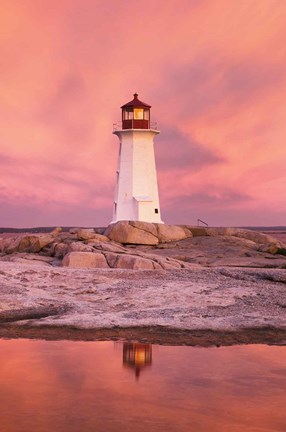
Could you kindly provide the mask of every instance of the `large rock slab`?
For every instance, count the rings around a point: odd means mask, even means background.
[[[53,244],[51,249],[50,252],[51,255],[56,257],[57,258],[61,259],[68,253],[69,249],[69,245],[63,242],[61,242]]]
[[[182,225],[182,227],[186,228],[188,230],[192,232],[193,237],[202,236],[209,236],[208,229],[204,227],[196,226]]]
[[[1,257],[0,256],[0,261],[4,261],[12,263],[20,263],[32,265],[37,266],[51,266],[54,260],[54,258],[38,255],[40,254],[26,253],[19,253],[17,252],[13,254],[8,254]]]
[[[18,252],[28,252],[35,253],[39,252],[47,246],[54,242],[54,238],[50,235],[24,235],[26,236],[21,236],[13,238],[9,238],[5,240],[4,246],[2,246],[4,252],[8,254]]]
[[[85,252],[71,252],[64,256],[62,263],[62,266],[66,267],[87,268],[107,268],[109,267],[105,258],[101,253]]]
[[[104,254],[104,255],[110,268],[115,268],[116,266],[116,262],[118,258],[119,255],[115,253],[109,252],[105,253]]]
[[[93,249],[91,245],[87,245],[81,242],[75,242],[77,241],[70,243],[68,247],[68,252],[93,252]]]
[[[87,240],[92,239],[94,238],[96,234],[94,230],[95,229],[78,229],[76,233],[78,239],[81,240]]]
[[[118,268],[123,269],[144,270],[153,270],[154,268],[153,262],[151,260],[144,258],[141,257],[124,254],[125,255],[119,255],[115,263],[115,267]]]
[[[206,228],[209,235],[214,236],[231,236],[248,240],[254,242],[257,246],[257,250],[267,253],[273,254],[279,253],[280,250],[284,251],[286,247],[283,243],[276,238],[271,236],[267,234],[252,230],[237,228]]]
[[[22,323],[23,334],[27,336],[32,327],[45,337],[50,338],[50,332],[54,327],[56,340],[62,330],[66,328],[66,336],[71,335],[73,329],[86,330],[96,329],[96,333],[88,333],[86,337],[101,337],[97,331],[103,328],[114,329],[116,337],[121,338],[118,327],[131,329],[127,338],[132,339],[137,338],[134,327],[142,327],[141,339],[148,337],[147,330],[148,325],[150,330],[149,335],[154,334],[158,328],[164,329],[167,336],[174,330],[182,329],[184,336],[188,328],[190,332],[182,343],[190,343],[190,334],[197,334],[198,330],[214,331],[221,330],[226,344],[228,339],[224,332],[243,329],[248,333],[254,328],[267,338],[261,342],[268,343],[267,334],[269,328],[275,335],[271,343],[277,343],[277,335],[279,331],[284,330],[284,336],[281,343],[285,343],[286,315],[285,316],[286,294],[285,288],[286,276],[285,270],[251,269],[198,268],[181,270],[137,271],[98,269],[94,271],[79,271],[73,268],[33,267],[23,264],[0,262],[0,291],[1,317],[2,322],[21,320],[14,326],[0,326],[2,337],[9,337],[13,328],[15,337],[19,337]],[[34,315],[34,311],[42,311],[46,314]],[[200,333],[196,340],[196,345],[201,343]],[[74,335],[77,340],[82,332],[75,332]],[[51,312],[50,307],[54,308],[56,319]],[[176,335],[171,343],[176,343]],[[63,307],[62,312],[57,309]]]
[[[206,232],[210,235],[214,236],[218,235],[231,236],[247,239],[253,241],[258,244],[262,244],[271,243],[276,244],[280,247],[283,247],[283,243],[276,238],[261,232],[257,231],[239,228],[228,228],[218,227],[216,228],[205,228]]]
[[[97,233],[95,233],[95,236],[93,238],[88,240],[88,242],[96,241],[103,242],[109,242],[110,240],[107,236]]]
[[[157,226],[158,224],[146,222],[140,221],[129,221],[129,225],[130,225],[141,230],[154,235],[155,236],[157,236]]]
[[[150,231],[153,231],[153,224],[142,223],[125,221],[120,221],[114,224],[108,226],[104,234],[106,236],[111,240],[124,244],[134,244],[153,245],[157,245],[159,242],[158,238],[155,234],[155,229],[154,234]],[[147,232],[146,227],[149,227]]]
[[[102,251],[117,253],[122,253],[126,252],[126,248],[120,244],[109,241],[110,242],[104,242],[94,241],[90,242],[89,240],[88,245],[88,247],[92,247],[94,249]]]
[[[109,241],[109,238],[103,235],[96,233],[94,229],[90,229],[84,228],[86,229],[78,229],[76,233],[77,237],[78,240],[89,241],[98,241],[105,242]]]
[[[147,245],[155,245],[168,242],[177,241],[191,237],[192,237],[192,233],[186,226],[180,226],[160,224],[150,223],[138,221],[120,221],[109,226],[105,232],[105,235],[112,240],[124,244]]]
[[[182,240],[187,238],[192,237],[192,232],[185,227],[181,226],[171,225],[161,224],[157,224],[157,235],[160,243],[164,243],[169,242]]]
[[[167,270],[172,269],[178,269],[182,268],[182,266],[179,262],[174,260],[170,260],[166,259],[167,260],[160,260],[159,263],[163,269]],[[187,267],[187,263],[185,266]]]
[[[226,228],[227,234],[228,235],[232,235],[236,237],[243,238],[253,241],[258,244],[271,244],[275,245],[279,248],[281,248],[285,245],[277,239],[267,234],[255,231],[243,229],[233,228]]]

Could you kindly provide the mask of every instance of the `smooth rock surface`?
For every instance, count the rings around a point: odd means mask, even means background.
[[[115,265],[116,268],[123,269],[144,270],[153,270],[154,268],[153,263],[152,261],[145,258],[124,254],[126,255],[119,255],[117,259]]]
[[[155,245],[159,243],[157,236],[146,230],[138,227],[138,222],[134,223],[133,221],[131,225],[128,221],[121,221],[114,224],[110,225],[107,229],[104,234],[106,236],[111,240],[124,244],[136,244]],[[142,223],[143,226],[150,225],[152,226],[153,224]]]
[[[16,311],[21,310],[23,316],[25,309],[40,308],[43,314],[45,308],[56,306],[61,310],[55,315],[15,322],[15,326],[34,327],[51,327],[70,326],[81,329],[159,326],[166,329],[228,331],[240,329],[260,329],[273,328],[286,330],[286,289],[286,274],[285,270],[256,269],[199,268],[171,270],[125,270],[56,268],[21,264],[8,262],[0,262],[0,311],[4,317],[9,311],[9,320],[13,319],[13,311],[15,311],[15,321],[19,318]]]
[[[43,234],[44,235],[29,235],[21,236],[14,238],[10,239],[6,239],[4,244],[3,251],[8,254],[16,252],[28,252],[35,253],[40,252],[43,248],[52,243],[54,239],[51,235],[47,235]]]
[[[182,225],[182,227],[184,227],[190,231],[192,232],[193,237],[202,236],[206,236],[210,235],[207,230],[208,229],[203,227],[197,226]]]
[[[79,240],[88,240],[94,238],[96,234],[94,229],[78,229],[76,233]]]
[[[158,224],[146,222],[138,221],[129,221],[129,225],[138,229],[147,232],[145,233],[149,233],[155,236],[157,236],[157,226]],[[161,223],[160,225],[162,225]]]
[[[238,228],[205,228],[209,235],[216,236],[218,235],[231,236],[242,238],[253,241],[257,244],[261,245],[266,244],[271,244],[275,245],[279,248],[284,247],[283,243],[276,238],[261,232],[250,230]]]
[[[65,256],[61,264],[65,267],[88,268],[108,268],[108,265],[105,258],[102,254],[98,253],[88,252],[71,252],[66,255]]]
[[[169,225],[165,224],[157,224],[157,234],[159,242],[159,243],[163,243],[182,240],[187,238],[192,237],[192,232],[186,228],[182,226]]]

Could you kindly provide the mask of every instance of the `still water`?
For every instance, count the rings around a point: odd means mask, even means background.
[[[72,432],[171,431],[250,432],[286,431],[286,347],[258,345],[212,348],[175,347],[114,342],[83,342],[16,340],[0,340],[0,432]]]

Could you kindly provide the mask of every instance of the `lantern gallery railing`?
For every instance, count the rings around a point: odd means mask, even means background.
[[[113,123],[113,131],[123,130],[123,122],[121,121],[117,121],[119,122]],[[149,129],[156,130],[158,130],[158,123],[156,122],[150,122]],[[131,122],[131,126],[130,129],[139,129],[137,124],[134,123],[134,126],[133,123],[134,120],[128,120],[128,122]],[[125,129],[127,128],[125,127],[124,127]]]

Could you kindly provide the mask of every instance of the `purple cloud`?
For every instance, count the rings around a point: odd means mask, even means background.
[[[216,154],[216,152],[200,143],[187,134],[174,127],[172,128],[162,124],[162,133],[155,140],[156,163],[158,170],[169,171],[180,169],[185,169],[189,168],[193,171],[197,171],[202,167],[207,165],[221,163],[225,162],[221,155]]]

